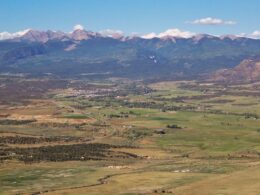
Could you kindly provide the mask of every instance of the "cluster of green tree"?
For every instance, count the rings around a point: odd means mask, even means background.
[[[35,144],[47,142],[57,142],[61,141],[66,142],[78,141],[82,141],[82,140],[86,141],[86,138],[76,137],[67,136],[43,137],[34,137],[16,136],[0,136],[0,143],[5,144]]]
[[[24,148],[11,148],[1,149],[0,153],[0,157],[4,158],[8,157],[11,158],[15,158],[26,163],[38,162],[43,161],[70,161],[77,160],[75,161],[95,160],[99,160],[125,158],[137,158],[138,156],[130,153],[114,151],[108,149],[120,147],[118,146],[114,146],[106,144],[92,143],[90,144],[82,144],[64,145],[44,146],[40,147]]]
[[[38,121],[34,119],[22,120],[8,119],[3,119],[1,120],[0,121],[0,125],[22,125]]]
[[[129,114],[124,112],[120,112],[119,114],[109,114],[108,117],[111,118],[128,118],[129,116]]]
[[[196,109],[196,107],[187,105],[185,106],[180,106],[166,105],[165,102],[161,103],[151,102],[130,102],[124,101],[123,103],[122,101],[122,106],[128,107],[131,108],[144,108],[159,109],[163,111],[179,111],[181,110],[185,111],[194,110]]]
[[[173,129],[181,129],[183,128],[175,124],[169,124],[165,127]]]
[[[205,113],[218,114],[229,115],[240,116],[245,117],[245,119],[253,118],[254,119],[259,119],[259,116],[257,114],[253,113],[241,113],[227,112],[220,110],[207,110],[202,111]]]
[[[150,136],[152,134],[149,130],[145,129],[134,129],[130,130],[127,132],[126,133],[127,138],[133,141],[134,140],[136,140],[142,138],[146,136]]]
[[[29,125],[35,127],[39,128],[38,127],[48,128],[52,127],[50,128],[71,128],[80,129],[85,125],[87,124],[85,123],[74,124],[68,123],[64,123],[48,122],[45,122],[41,123],[34,123]]]
[[[253,113],[244,113],[245,118],[248,119],[248,118],[259,119],[259,116],[257,114]]]

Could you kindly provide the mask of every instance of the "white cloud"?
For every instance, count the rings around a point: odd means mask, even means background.
[[[260,31],[257,30],[255,31],[252,33],[251,32],[251,37],[256,39],[260,39]]]
[[[32,29],[26,29],[24,30],[13,33],[14,36],[18,36],[19,37],[24,35]]]
[[[0,35],[0,40],[2,40],[9,39],[13,37],[11,33],[7,32],[1,32]]]
[[[12,39],[15,38],[20,37],[27,33],[27,32],[31,30],[32,29],[27,29],[25,30],[19,31],[14,33],[4,32],[0,32],[0,40]]]
[[[74,26],[73,28],[74,32],[76,30],[84,30],[84,26],[80,24],[78,24]]]
[[[260,39],[260,31],[258,30],[256,30],[251,33],[241,33],[235,36],[239,37],[242,37],[254,39]]]
[[[174,28],[176,29],[169,29],[164,32],[162,32],[158,34],[154,33],[150,33],[142,36],[142,38],[150,39],[153,38],[161,38],[169,36],[170,37],[176,37],[185,38],[189,38],[195,35],[196,34],[188,31],[182,31],[178,29]]]
[[[241,33],[236,36],[240,37],[246,37],[248,35],[245,33]]]
[[[194,34],[194,33],[187,31],[182,31],[178,29],[170,29],[166,30],[166,31],[159,34],[158,37],[161,38],[167,36],[180,37],[185,38],[189,38],[193,36]]]
[[[147,39],[151,39],[157,37],[157,34],[155,33],[150,33],[146,34],[140,37]]]
[[[204,18],[198,19],[197,19],[191,22],[187,22],[192,24],[207,25],[233,25],[237,23],[234,21],[228,20],[226,21],[221,19],[209,17]]]
[[[123,31],[120,30],[106,29],[98,32],[100,33],[100,34],[107,37],[118,38],[124,37],[122,36],[124,35]]]

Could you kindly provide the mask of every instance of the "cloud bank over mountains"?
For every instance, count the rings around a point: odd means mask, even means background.
[[[190,38],[196,34],[188,31],[182,31],[179,29],[175,28],[173,29],[169,29],[163,32],[157,34],[153,32],[154,33],[149,33],[140,37],[147,39],[155,38],[172,37],[189,38]]]
[[[25,30],[19,31],[14,33],[10,33],[5,31],[6,32],[0,32],[0,40],[11,39],[18,37],[20,37],[24,35],[32,29],[27,29]]]
[[[161,38],[159,39],[172,37],[179,38],[191,38],[197,36],[199,36],[206,33],[197,33],[185,30],[184,31],[180,29],[176,28],[172,28],[162,32],[158,33],[153,32],[145,34],[132,34],[132,36],[137,37],[139,37],[144,39]],[[236,24],[236,22],[234,21],[227,21],[215,18],[207,17],[209,18],[204,18],[195,20],[189,23],[195,24],[208,25],[227,25]],[[100,35],[100,36],[113,38],[118,39],[120,39],[124,37],[128,37],[125,35],[123,31],[119,30],[110,29],[106,29],[98,32],[96,33]],[[28,29],[24,30],[12,33],[8,32],[0,32],[0,40],[14,39],[17,38],[21,37],[25,35],[31,31],[31,29]],[[219,37],[223,37],[227,36],[235,38],[243,37],[255,39],[260,39],[260,30],[256,30],[251,33],[241,33],[237,35],[220,35],[218,36],[214,35],[212,36]],[[87,32],[84,27],[84,26],[80,24],[76,24],[73,28],[73,32],[66,33],[60,32],[66,35],[67,35],[71,34],[76,31],[83,31]],[[56,32],[54,31],[49,31],[52,32]]]
[[[254,38],[256,38],[260,39],[260,31],[256,30],[257,31],[255,31],[250,35]]]
[[[113,38],[122,38],[124,36],[124,32],[120,30],[106,29],[98,32],[101,34],[101,35]]]

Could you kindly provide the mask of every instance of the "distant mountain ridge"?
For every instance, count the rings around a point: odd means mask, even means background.
[[[13,38],[7,39],[5,40],[18,41],[25,41],[36,42],[40,42],[44,43],[51,40],[57,40],[62,41],[73,40],[78,41],[85,40],[96,37],[101,37],[101,34],[94,32],[83,30],[77,29],[70,33],[66,33],[61,31],[53,31],[49,30],[47,31],[29,30],[27,31],[23,34]]]
[[[75,30],[71,32],[53,31],[52,30],[42,31],[30,29],[25,30],[17,32],[16,33],[0,32],[0,41],[10,40],[19,41],[43,42],[46,42],[50,40],[69,40],[67,39],[76,40],[86,40],[91,38],[102,37],[107,37],[116,39],[127,40],[135,38],[149,39],[160,38],[158,39],[169,40],[173,40],[173,43],[175,38],[186,39],[193,39],[194,41],[198,41],[203,38],[215,38],[224,39],[226,38],[234,40],[236,39],[247,38],[245,37],[234,35],[227,35],[217,36],[206,34],[171,34],[170,31],[167,35],[167,31],[163,33],[160,34],[163,34],[158,37],[159,36],[145,36],[139,35],[129,36],[125,36],[122,34],[118,34],[118,32],[113,32],[111,29],[111,33],[107,34],[108,33],[90,31],[83,29],[75,29]]]
[[[260,40],[234,36],[231,35],[219,37],[205,34],[195,35],[188,37],[165,36],[150,38],[143,38],[139,36],[125,37],[117,33],[105,34],[89,31],[82,29],[77,29],[69,33],[50,31],[44,31],[28,30],[21,33],[17,37],[0,41],[0,73],[26,73],[34,75],[43,75],[49,73],[65,77],[70,76],[101,74],[105,74],[109,76],[136,78],[183,78],[187,79],[192,78],[200,78],[200,75],[208,74],[220,69],[233,68],[243,60],[260,54]]]

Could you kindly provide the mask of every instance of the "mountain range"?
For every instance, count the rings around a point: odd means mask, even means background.
[[[260,40],[243,37],[231,36],[221,36],[221,37],[204,34],[193,35],[188,37],[175,36],[167,35],[159,37],[153,37],[147,38],[138,36],[126,37],[118,33],[103,34],[82,29],[77,29],[72,32],[68,33],[57,31],[44,31],[28,30],[6,39],[0,40],[0,73],[24,73],[32,75],[42,75],[51,74],[63,77],[71,77],[87,75],[101,75],[111,77],[123,77],[139,79],[157,78],[182,79],[200,78],[205,75],[217,75],[211,74],[217,71],[227,69],[233,69],[242,61],[246,59],[253,59],[260,54]]]

